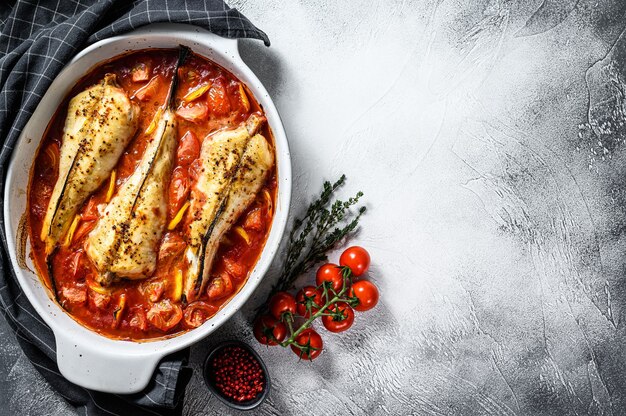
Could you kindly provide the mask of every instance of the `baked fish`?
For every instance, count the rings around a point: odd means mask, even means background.
[[[166,191],[174,161],[177,144],[177,123],[173,108],[177,82],[178,67],[184,62],[188,49],[182,48],[164,107],[158,110],[153,121],[156,125],[153,132],[149,132],[152,136],[137,168],[107,205],[101,218],[92,232],[88,235],[85,245],[86,253],[99,272],[95,280],[105,286],[120,278],[133,279],[142,279],[151,276],[155,271],[158,254],[158,246],[164,230],[167,217],[166,208]]]
[[[253,200],[263,185],[274,162],[272,151],[268,142],[262,135],[256,133],[265,120],[262,116],[253,113],[243,125],[236,129],[227,131],[221,131],[203,141],[200,154],[201,174],[191,191],[188,221],[189,236],[185,256],[188,266],[183,283],[183,294],[188,302],[196,300],[205,289],[209,279],[210,270],[219,244],[225,232],[229,230]]]
[[[46,252],[49,256],[67,232],[74,217],[86,199],[108,179],[128,143],[134,135],[138,126],[139,108],[131,102],[125,91],[116,84],[116,76],[108,73],[100,83],[89,88],[72,98],[69,103],[60,152],[59,173],[47,209],[43,223],[40,237],[45,243]]]

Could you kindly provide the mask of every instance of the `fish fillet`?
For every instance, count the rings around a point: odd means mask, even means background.
[[[166,203],[166,191],[175,158],[177,143],[177,122],[173,109],[177,84],[177,73],[189,50],[181,47],[178,63],[174,70],[171,84],[166,103],[157,113],[157,124],[139,165],[111,200],[94,229],[88,236],[85,245],[86,253],[99,272],[95,280],[105,286],[120,278],[133,279],[142,279],[151,276],[155,271],[158,255],[158,246],[167,220]]]
[[[108,73],[100,83],[91,87],[72,98],[69,104],[60,151],[59,174],[48,205],[40,237],[45,243],[46,253],[50,254],[67,231],[74,217],[84,202],[109,176],[137,128],[139,108],[132,103],[125,91],[116,85],[116,76]]]
[[[176,121],[173,112],[167,111],[162,117],[155,132],[155,139],[150,142],[138,167],[122,186],[104,210],[102,217],[87,239],[85,247],[87,254],[100,273],[95,279],[104,286],[119,278],[140,279],[152,276],[156,266],[158,244],[161,238],[166,220],[166,188],[172,168],[177,143],[176,134]]]
[[[208,282],[211,268],[220,240],[254,199],[256,195],[263,185],[274,162],[272,151],[268,142],[261,134],[255,134],[264,120],[261,116],[253,114],[244,125],[234,130],[220,132],[203,141],[200,157],[202,165],[202,174],[192,189],[189,216],[189,243],[184,255],[189,265],[184,281],[183,292],[188,301],[193,301],[202,293]]]

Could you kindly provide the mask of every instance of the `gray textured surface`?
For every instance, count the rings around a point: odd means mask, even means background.
[[[626,57],[626,6],[617,1],[554,0],[512,1],[303,1],[271,0],[258,2],[230,1],[267,32],[273,43],[269,50],[254,42],[241,42],[242,55],[270,90],[283,117],[292,148],[295,177],[293,213],[301,212],[323,179],[348,174],[348,190],[363,189],[371,206],[357,241],[370,249],[374,263],[370,277],[381,287],[382,298],[377,310],[359,318],[348,334],[324,335],[327,351],[313,363],[300,363],[289,350],[257,348],[270,368],[274,389],[258,414],[623,414],[626,404],[625,262],[626,178]],[[21,353],[4,322],[0,322],[0,409],[17,414],[67,414],[69,408],[49,389]],[[209,347],[225,338],[251,339],[248,308],[192,351],[192,365],[198,370]],[[185,415],[222,415],[227,410],[206,392],[197,370],[187,391]],[[272,273],[250,304],[257,305],[272,282]]]

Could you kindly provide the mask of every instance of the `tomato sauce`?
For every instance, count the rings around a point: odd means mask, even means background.
[[[107,195],[116,192],[139,164],[150,135],[145,133],[158,110],[165,101],[178,56],[178,50],[167,49],[138,51],[118,57],[99,66],[78,82],[50,122],[33,163],[29,191],[29,227],[35,265],[42,280],[51,291],[55,287],[58,300],[73,318],[86,327],[111,338],[144,340],[177,334],[196,327],[213,315],[241,289],[261,254],[272,222],[277,187],[275,166],[254,201],[222,239],[210,276],[214,278],[226,278],[232,284],[217,292],[210,282],[198,301],[187,305],[185,300],[172,299],[174,274],[181,272],[182,250],[185,246],[184,227],[179,226],[172,231],[165,231],[160,243],[156,272],[146,280],[122,280],[109,287],[101,287],[93,280],[97,272],[83,249],[85,239],[99,219],[98,206],[106,203]],[[68,105],[70,98],[102,80],[106,73],[116,74],[118,84],[140,108],[140,123],[136,135],[125,150],[116,167],[114,179],[107,180],[84,204],[79,212],[79,222],[68,246],[60,245],[53,255],[50,265],[54,276],[54,286],[51,281],[43,242],[39,238],[48,203],[58,175],[59,152]],[[194,161],[203,140],[210,140],[210,134],[220,129],[235,128],[254,112],[263,112],[251,93],[234,75],[206,58],[191,54],[179,70],[179,86],[176,94],[178,127],[178,152],[166,197],[168,201],[168,223],[175,217],[188,195],[183,190],[190,185]],[[165,323],[153,323],[148,314],[152,305],[167,299],[176,305],[176,311],[162,315]],[[270,129],[266,122],[260,133],[274,145]]]

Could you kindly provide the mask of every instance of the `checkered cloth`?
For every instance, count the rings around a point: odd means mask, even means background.
[[[2,0],[0,6],[0,136],[2,143],[0,154],[0,188],[4,185],[4,173],[14,145],[26,123],[54,78],[76,53],[92,43],[151,23],[166,22],[193,23],[224,37],[261,39],[269,47],[268,37],[237,11],[228,7],[220,0],[53,0]],[[87,390],[69,382],[59,373],[55,359],[55,342],[52,332],[38,316],[20,289],[8,260],[4,221],[0,213],[0,309],[15,332],[20,345],[33,364],[58,392],[77,408],[79,413],[87,415],[145,415],[181,413],[181,398],[192,371],[184,366],[188,352],[184,351],[165,358],[159,365],[149,386],[141,393],[127,396],[105,394]]]

